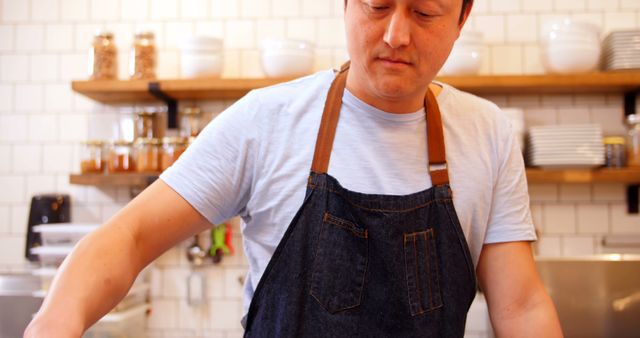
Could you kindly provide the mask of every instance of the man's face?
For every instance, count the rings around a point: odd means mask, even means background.
[[[459,20],[462,7],[462,0],[348,0],[345,9],[345,23],[348,48],[351,60],[351,67],[347,87],[358,96],[372,104],[384,109],[384,105],[376,105],[376,100],[399,101],[406,100],[410,97],[423,97],[426,89],[446,60],[464,22]]]

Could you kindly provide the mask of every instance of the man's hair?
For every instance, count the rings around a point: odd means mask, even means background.
[[[459,21],[462,22],[462,21],[466,8],[472,5],[474,0],[463,0],[462,9],[461,13],[460,14]],[[346,6],[347,0],[344,0],[344,4],[346,8]]]

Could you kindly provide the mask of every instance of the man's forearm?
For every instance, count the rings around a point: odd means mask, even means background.
[[[44,303],[25,333],[25,337],[79,337],[86,329],[114,307],[126,294],[142,267],[136,260],[134,240],[124,228],[116,226],[107,228],[100,228],[79,242],[77,246],[61,266],[57,275],[52,284]]]
[[[550,298],[544,291],[529,299],[526,303],[520,304],[515,304],[509,308],[491,310],[490,315],[495,334],[497,338],[508,337],[519,337],[523,338],[532,337],[539,337],[552,338],[563,337],[556,310]]]

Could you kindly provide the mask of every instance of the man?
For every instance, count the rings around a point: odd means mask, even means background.
[[[446,59],[472,8],[471,0],[345,0],[345,20],[350,60],[339,72],[321,72],[299,80],[250,93],[211,123],[181,159],[158,180],[92,235],[83,240],[65,262],[41,310],[27,330],[26,337],[75,337],[109,311],[126,293],[139,271],[170,247],[217,222],[238,214],[243,217],[244,244],[250,267],[245,289],[245,336],[379,336],[462,337],[466,315],[476,289],[476,277],[488,300],[492,323],[498,337],[561,337],[556,312],[537,275],[529,243],[535,239],[530,217],[522,157],[515,144],[508,123],[493,104],[432,81]]]

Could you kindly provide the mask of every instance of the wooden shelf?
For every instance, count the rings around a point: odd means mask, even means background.
[[[72,89],[77,92],[94,100],[104,103],[123,103],[141,101],[150,101],[157,100],[149,91],[149,83],[157,82],[160,90],[171,98],[179,100],[205,100],[238,99],[253,89],[270,86],[290,80],[290,78],[281,79],[210,79],[204,80],[200,79],[188,80],[164,80],[148,81],[138,80],[134,81],[118,80],[96,81],[72,81]]]
[[[130,187],[145,187],[151,184],[158,178],[158,174],[130,173],[124,174],[71,174],[69,181],[71,184],[92,186],[107,186]]]
[[[640,168],[636,169],[625,168],[623,169],[597,169],[593,170],[583,169],[549,170],[534,168],[527,168],[526,172],[529,184],[551,183],[555,184],[560,183],[578,183],[582,184],[599,183],[615,183],[640,184]],[[76,174],[70,175],[70,183],[81,185],[96,186],[145,187],[150,184],[158,178],[158,174],[141,174],[133,173],[131,174]]]
[[[527,174],[528,183],[606,183],[640,184],[640,168],[606,169],[602,168],[593,170],[583,169],[548,170],[536,168],[527,168],[526,172]]]
[[[467,76],[441,77],[436,79],[459,89],[480,95],[526,93],[534,94],[551,93],[623,93],[640,89],[640,71],[626,71],[622,72],[602,72],[572,75],[482,76]],[[201,100],[236,99],[241,97],[251,90],[272,85],[286,81],[291,79],[266,79],[232,79],[158,80],[159,89],[170,97],[179,100]],[[111,80],[107,81],[72,81],[73,90],[92,99],[104,103],[119,103],[141,101],[149,101],[155,99],[148,91],[150,81],[142,81]]]

